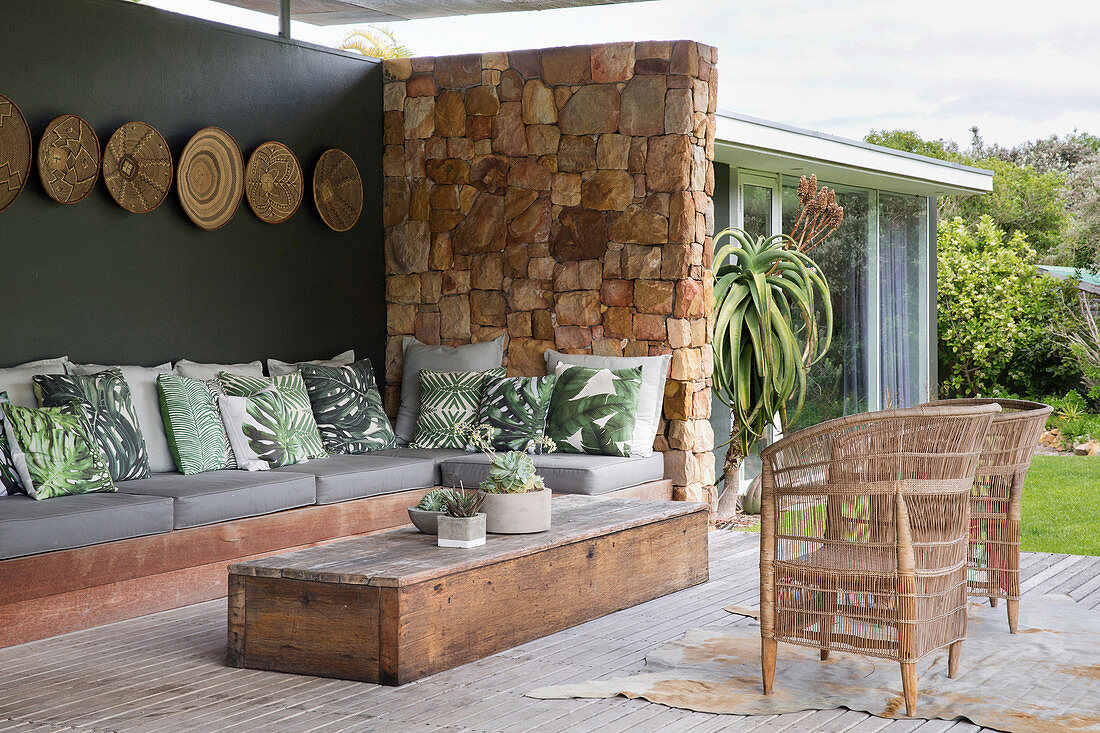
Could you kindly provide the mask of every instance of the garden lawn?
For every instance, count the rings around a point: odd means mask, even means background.
[[[1023,492],[1021,532],[1022,550],[1027,551],[1100,556],[1100,457],[1074,456],[1035,456],[1028,472]],[[748,527],[738,527],[743,531],[759,532],[759,523]]]
[[[1026,478],[1023,493],[1021,531],[1022,549],[1026,551],[1089,555],[1100,555],[1100,457],[1078,456],[1035,456]]]

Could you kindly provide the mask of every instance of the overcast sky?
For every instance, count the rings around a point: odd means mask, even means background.
[[[971,126],[978,125],[987,143],[1015,144],[1019,141],[1079,130],[1100,135],[1100,0],[982,0],[882,0],[859,2],[808,0],[652,0],[588,8],[494,14],[394,23],[387,26],[419,56],[631,40],[692,39],[719,46],[719,106],[728,110],[858,139],[871,129],[916,129],[922,136],[953,139],[966,147]],[[146,0],[146,4],[267,31],[275,29],[273,18],[200,0]],[[349,28],[294,24],[296,38],[336,46]]]

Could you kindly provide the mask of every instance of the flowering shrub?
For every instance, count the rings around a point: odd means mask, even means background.
[[[983,215],[973,230],[959,217],[940,223],[938,234],[938,315],[941,391],[947,396],[971,396],[1001,391],[998,380],[1023,345],[1033,343],[1050,332],[1065,310],[1056,281],[1042,276],[1034,269],[1036,254],[1020,231],[1007,238],[988,215]]]

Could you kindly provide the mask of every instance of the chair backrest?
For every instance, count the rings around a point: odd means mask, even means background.
[[[990,475],[1004,475],[1014,473],[1025,474],[1053,408],[1046,404],[1025,400],[990,398],[970,398],[966,399],[936,400],[924,404],[928,406],[982,406],[994,404],[1001,408],[1001,412],[994,416],[984,445],[978,477]]]

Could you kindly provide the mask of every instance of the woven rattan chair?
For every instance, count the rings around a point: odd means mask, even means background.
[[[910,408],[838,418],[787,436],[762,451],[761,599],[760,612],[764,693],[772,693],[778,641],[819,648],[824,660],[832,649],[900,661],[907,715],[914,715],[916,698],[915,662],[929,653],[949,646],[949,676],[955,676],[966,627],[966,568],[970,492],[985,437],[997,405]]]
[[[1039,402],[1004,399],[935,400],[928,405],[999,405],[1002,412],[994,417],[986,439],[970,499],[970,542],[968,560],[968,592],[971,597],[987,598],[993,607],[1001,597],[1006,599],[1009,628],[1013,635],[1017,630],[1020,590],[1019,581],[1021,496],[1024,480],[1036,447],[1052,408]]]

